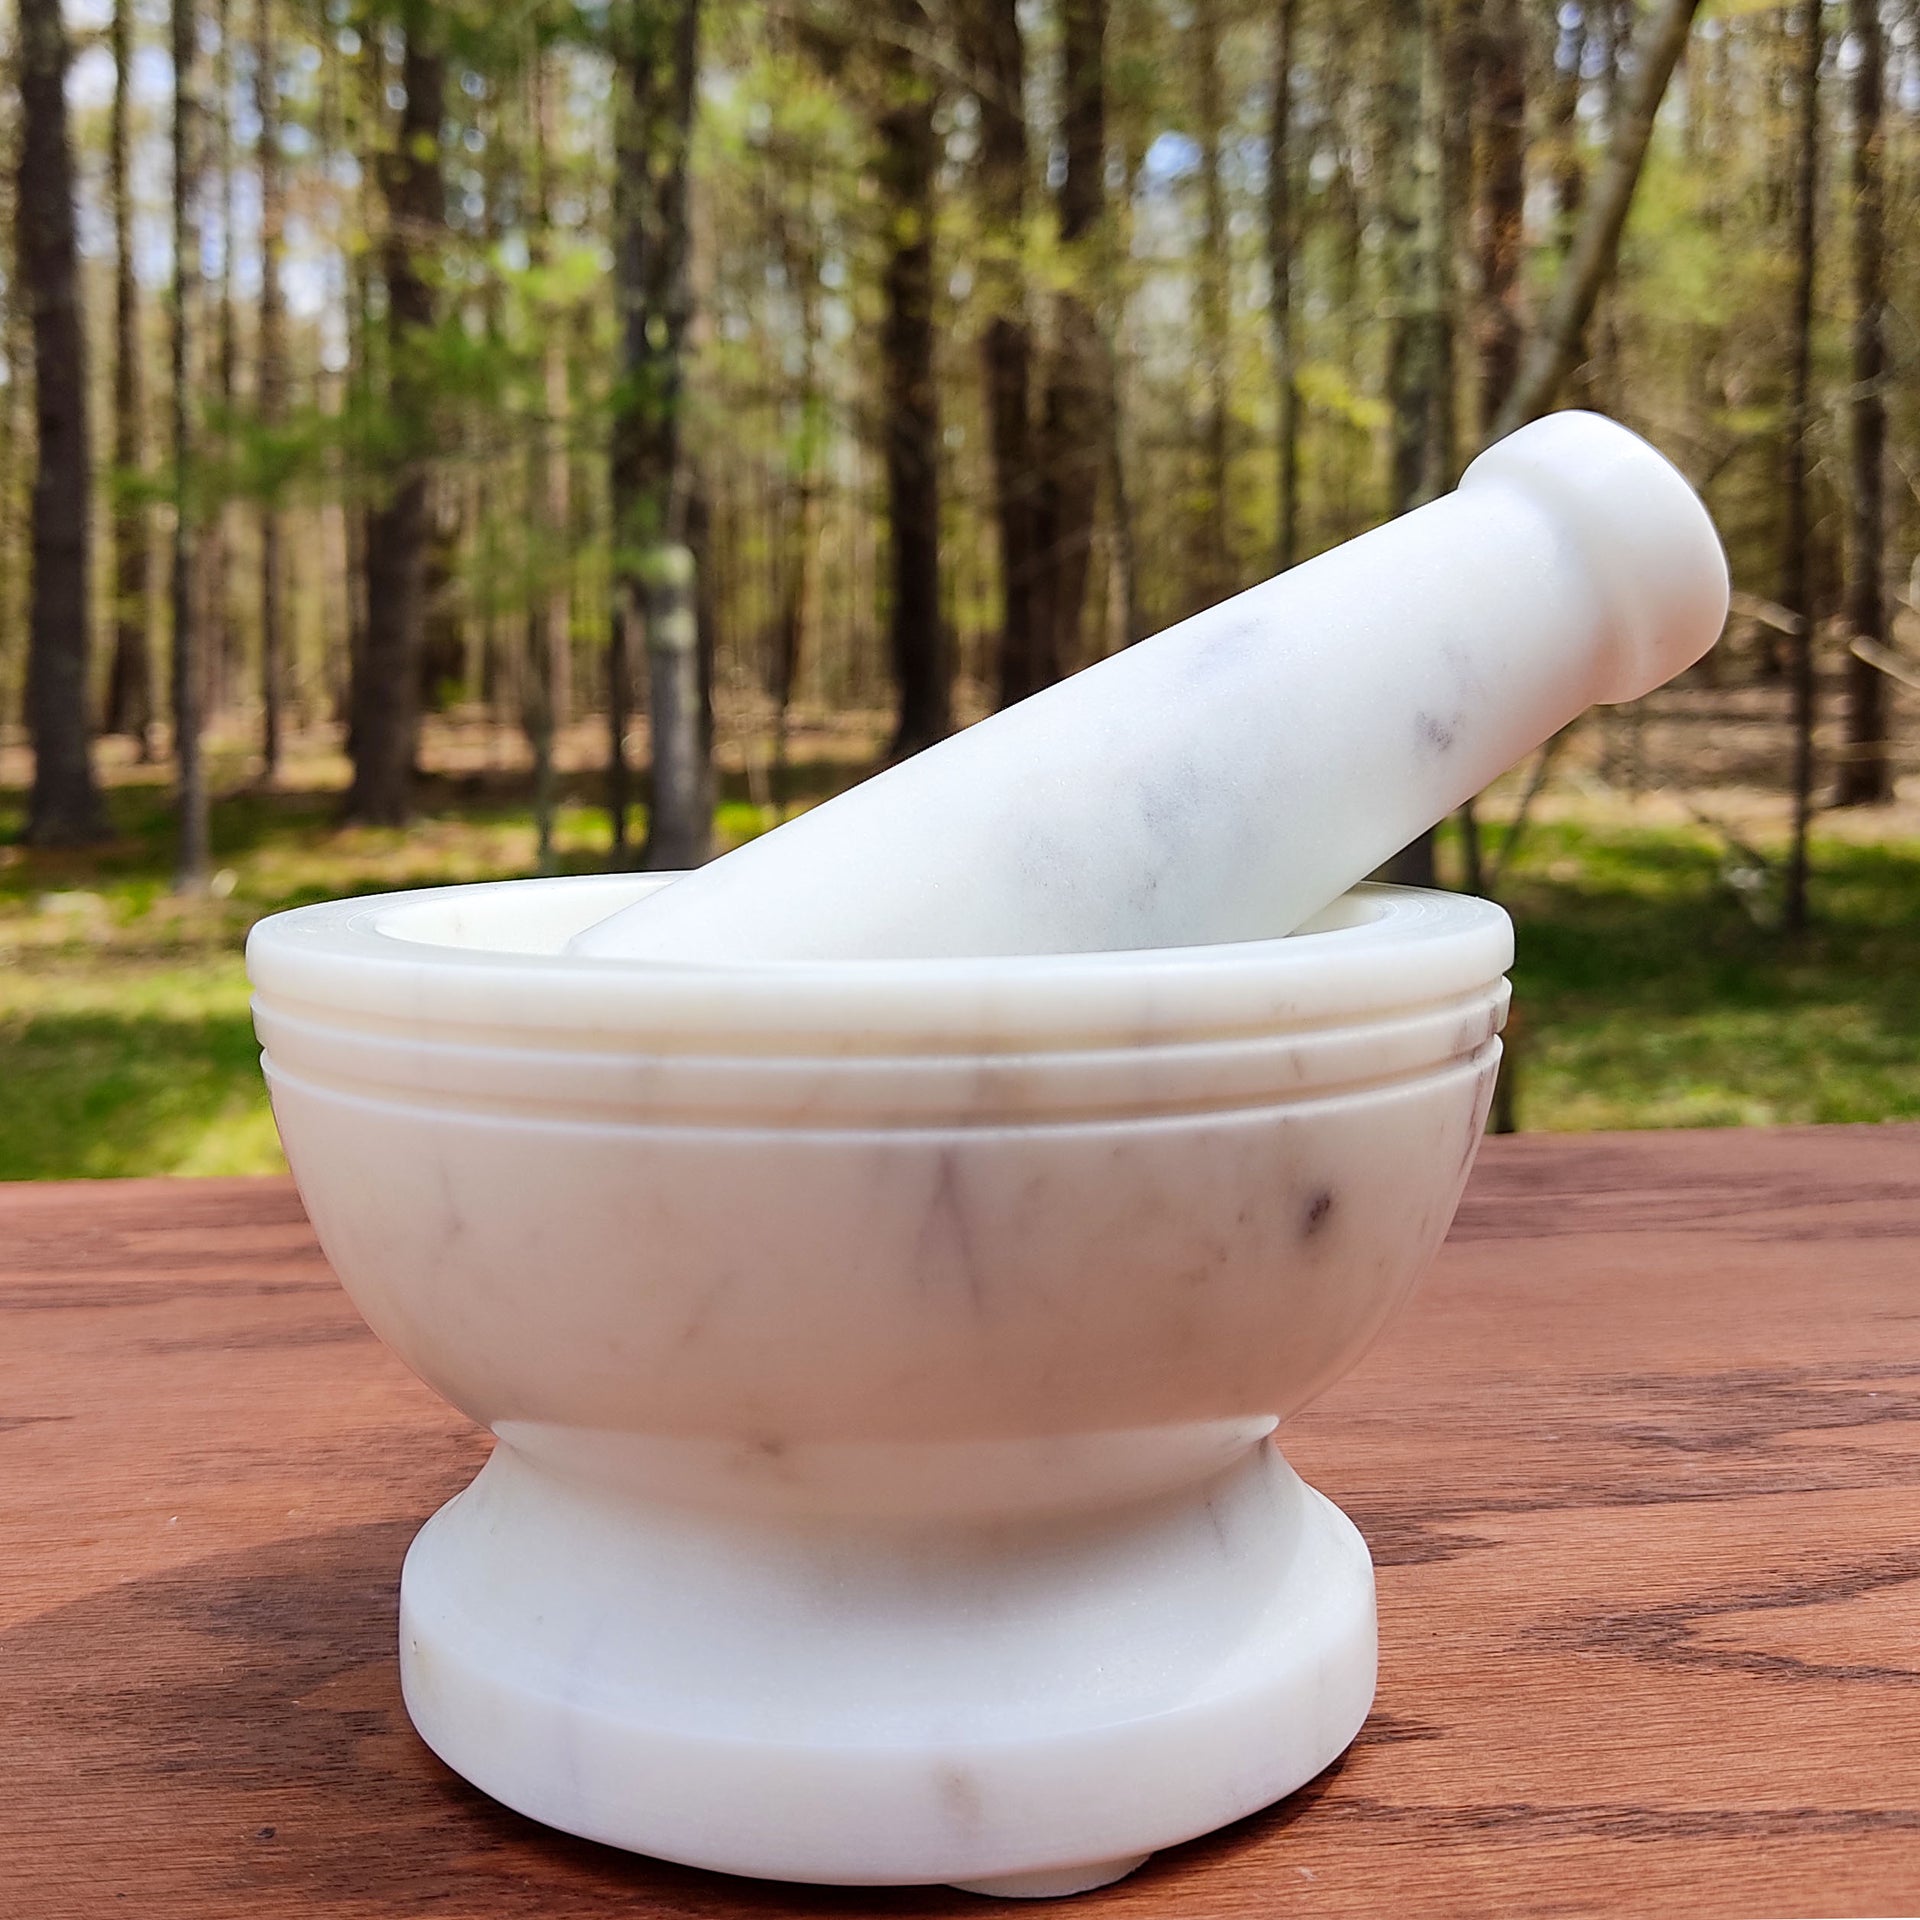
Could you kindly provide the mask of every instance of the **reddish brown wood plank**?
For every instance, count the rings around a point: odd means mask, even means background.
[[[1359,1520],[1379,1560],[1384,1664],[1377,1712],[1346,1762],[1281,1808],[1155,1861],[1132,1881],[1073,1903],[1076,1915],[1920,1913],[1920,1128],[1492,1141],[1440,1266],[1382,1348],[1293,1430],[1289,1455]],[[936,1891],[861,1895],[759,1886],[649,1863],[545,1833],[465,1789],[412,1738],[396,1695],[391,1608],[400,1553],[416,1524],[474,1471],[484,1445],[359,1328],[283,1182],[137,1183],[0,1188],[0,1916],[17,1917],[523,1916],[988,1912],[977,1900]]]

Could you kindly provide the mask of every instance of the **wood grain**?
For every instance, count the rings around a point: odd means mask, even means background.
[[[1385,1344],[1291,1433],[1290,1457],[1361,1524],[1379,1562],[1384,1672],[1376,1714],[1346,1760],[1285,1804],[1073,1904],[1074,1915],[1803,1914],[1920,1913],[1920,1128],[1492,1141],[1439,1267]],[[990,1912],[948,1891],[858,1894],[757,1885],[660,1865],[548,1834],[468,1790],[418,1745],[399,1707],[392,1654],[395,1575],[410,1532],[475,1470],[485,1445],[366,1335],[317,1254],[290,1186],[269,1181],[0,1188],[0,1914],[11,1920],[313,1916],[685,1916]]]

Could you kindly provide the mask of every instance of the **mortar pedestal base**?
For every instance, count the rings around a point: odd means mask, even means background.
[[[1371,1561],[1357,1530],[1265,1441],[1201,1483],[1098,1511],[936,1521],[708,1512],[565,1475],[503,1443],[474,1484],[432,1519],[410,1548],[401,1585],[401,1667],[406,1706],[425,1742],[456,1771],[507,1806],[568,1833],[690,1865],[757,1877],[843,1885],[946,1883],[1007,1898],[1065,1895],[1119,1879],[1154,1851],[1220,1827],[1283,1797],[1328,1766],[1357,1734],[1375,1691],[1376,1635]]]

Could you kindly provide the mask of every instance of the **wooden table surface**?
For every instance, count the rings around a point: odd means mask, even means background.
[[[1379,1568],[1383,1674],[1375,1713],[1345,1760],[1281,1806],[1180,1850],[1064,1911],[1093,1915],[1920,1914],[1920,1127],[1491,1141],[1447,1249],[1408,1313],[1358,1371],[1291,1429],[1290,1457],[1364,1529]],[[413,1529],[473,1474],[486,1444],[372,1341],[333,1282],[284,1181],[153,1182],[0,1187],[0,1913],[8,1920],[433,1916],[987,1915],[993,1908],[948,1890],[852,1893],[735,1881],[556,1836],[492,1804],[441,1767],[412,1735],[398,1699],[393,1646],[396,1570]]]

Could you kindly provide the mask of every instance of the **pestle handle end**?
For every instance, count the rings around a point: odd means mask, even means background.
[[[1460,483],[1463,494],[1487,486],[1514,487],[1550,512],[1580,550],[1609,610],[1613,642],[1592,698],[1606,705],[1635,700],[1661,685],[1705,655],[1724,630],[1731,586],[1725,553],[1707,510],[1683,475],[1658,451],[1634,432],[1596,413],[1568,409],[1545,416],[1488,447],[1468,468]]]

